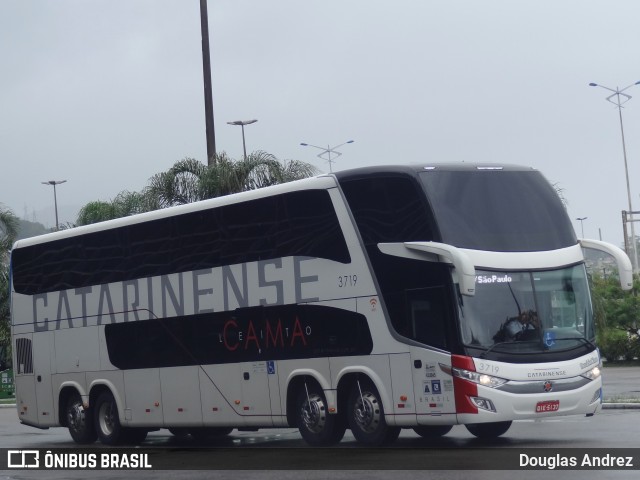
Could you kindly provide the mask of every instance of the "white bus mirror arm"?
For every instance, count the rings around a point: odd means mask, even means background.
[[[592,249],[612,255],[616,261],[619,273],[620,285],[623,290],[631,290],[633,287],[633,268],[630,259],[622,249],[612,244],[598,240],[586,239],[580,239],[579,242],[582,248]]]
[[[466,296],[473,296],[475,293],[475,267],[466,253],[454,246],[436,242],[406,242],[402,243],[379,243],[378,247],[382,253],[401,257],[418,259],[424,261],[452,263],[458,276],[460,293]]]

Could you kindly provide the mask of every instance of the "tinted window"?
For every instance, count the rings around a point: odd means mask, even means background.
[[[12,252],[13,284],[17,293],[32,294],[88,286],[253,261],[292,256],[303,256],[324,258],[343,263],[350,263],[350,255],[328,192],[324,190],[308,190],[289,193],[156,220],[17,249]]]
[[[369,355],[372,350],[372,340],[365,315],[326,306],[308,305],[241,308],[235,312],[225,312],[112,324],[105,325],[105,336],[110,362],[119,369],[151,368],[251,361],[358,355]]]
[[[434,170],[420,173],[431,205],[434,211],[443,242],[462,248],[492,251],[540,251],[564,248],[576,244],[577,240],[564,208],[557,194],[540,173],[535,171],[454,171]]]
[[[433,241],[438,239],[433,227],[433,218],[422,188],[414,177],[406,176],[380,177],[379,176],[341,182],[344,193],[364,243],[383,297],[391,328],[402,337],[439,348],[450,350],[455,340],[455,328],[450,300],[451,277],[449,265],[414,260],[382,254],[376,244],[384,242]]]
[[[364,179],[345,181],[340,183],[365,245],[370,245],[382,242],[427,241],[435,239],[431,228],[432,216],[419,185],[411,177],[376,177]]]

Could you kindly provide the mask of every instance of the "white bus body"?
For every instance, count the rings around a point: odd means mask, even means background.
[[[424,167],[379,167],[337,173],[17,241],[13,249],[11,271],[13,356],[18,416],[22,423],[41,428],[66,426],[77,443],[140,443],[151,429],[168,428],[174,433],[205,437],[229,433],[232,429],[297,426],[308,443],[325,446],[339,441],[347,428],[364,444],[377,445],[394,441],[401,428],[413,428],[423,436],[445,435],[453,424],[463,424],[477,436],[499,436],[516,420],[578,414],[591,416],[601,408],[600,362],[582,250],[557,195],[537,171],[521,167],[437,165]],[[585,246],[611,252],[617,257],[622,287],[630,288],[630,262],[619,248],[587,240]],[[509,219],[505,207],[520,215]]]

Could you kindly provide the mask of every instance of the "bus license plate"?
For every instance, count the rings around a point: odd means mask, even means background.
[[[536,413],[554,412],[559,410],[559,400],[554,400],[550,401],[546,401],[538,402],[536,405]]]

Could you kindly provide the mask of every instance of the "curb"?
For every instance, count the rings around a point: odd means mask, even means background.
[[[606,403],[606,402],[602,404],[602,409],[640,409],[640,403]]]

